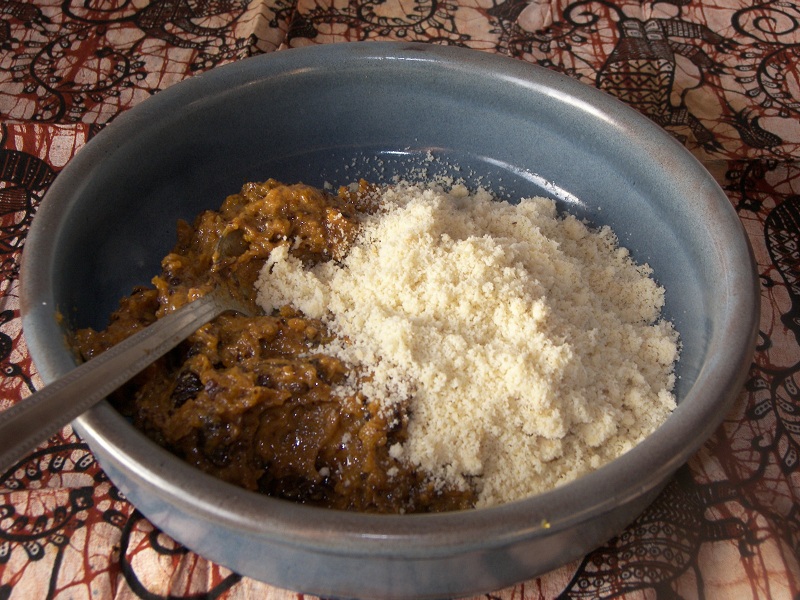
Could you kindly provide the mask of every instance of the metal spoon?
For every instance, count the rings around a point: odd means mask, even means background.
[[[0,476],[4,473],[36,446],[97,403],[177,345],[200,327],[224,312],[235,311],[248,316],[252,316],[252,309],[232,297],[226,289],[221,287],[173,312],[104,352],[79,366],[54,382],[0,413]]]

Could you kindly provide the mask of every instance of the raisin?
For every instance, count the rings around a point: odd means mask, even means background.
[[[194,399],[200,391],[202,391],[204,386],[198,375],[192,371],[182,371],[176,381],[175,386],[171,394],[173,405],[176,409],[179,408],[188,401]]]

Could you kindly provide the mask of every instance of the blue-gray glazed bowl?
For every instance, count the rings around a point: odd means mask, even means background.
[[[122,115],[89,142],[56,178],[35,218],[25,247],[22,280],[23,328],[30,351],[46,383],[74,368],[75,358],[64,343],[65,327],[103,326],[116,303],[134,285],[148,282],[173,244],[176,220],[217,206],[246,181],[273,177],[288,182],[347,183],[361,177],[386,182],[394,175],[455,173],[472,185],[483,184],[511,199],[540,193],[555,198],[560,208],[599,225],[610,224],[638,261],[647,261],[666,290],[665,315],[674,321],[683,341],[676,392],[680,405],[666,423],[635,449],[595,472],[547,493],[494,508],[435,515],[379,516],[311,508],[244,491],[199,472],[148,440],[104,401],[73,423],[113,482],[157,526],[194,551],[237,572],[295,591],[344,598],[438,598],[490,591],[530,578],[577,558],[616,535],[652,501],[672,475],[713,434],[741,387],[751,361],[758,321],[758,289],[753,256],[740,223],[726,196],[705,169],[675,140],[651,122],[608,95],[559,74],[506,57],[456,48],[404,43],[356,43],[282,51],[224,66],[169,88]]]

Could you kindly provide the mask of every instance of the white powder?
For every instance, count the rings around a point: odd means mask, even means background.
[[[573,216],[558,217],[553,201],[542,198],[524,199],[517,205],[496,201],[484,190],[471,195],[462,185],[447,192],[437,187],[400,184],[383,192],[381,211],[364,219],[360,235],[343,261],[323,263],[307,270],[282,245],[273,251],[258,280],[258,301],[266,311],[288,304],[311,317],[323,319],[338,338],[320,350],[366,370],[370,381],[356,382],[364,394],[385,403],[410,402],[409,441],[389,449],[393,459],[409,461],[438,481],[462,486],[471,481],[479,486],[479,506],[499,504],[547,490],[596,468],[626,452],[660,425],[675,407],[673,366],[678,356],[678,337],[671,324],[658,319],[665,295],[650,277],[649,267],[636,265],[610,229],[591,230]]]

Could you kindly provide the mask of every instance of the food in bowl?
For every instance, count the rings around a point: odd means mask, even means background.
[[[551,200],[531,197],[513,205],[457,184],[371,186],[365,182],[331,191],[270,181],[247,184],[218,210],[203,212],[192,225],[179,222],[177,247],[166,257],[152,288],[140,288],[124,300],[105,331],[78,330],[73,343],[89,359],[138,329],[220,284],[260,305],[260,316],[224,315],[204,327],[115,396],[114,404],[151,438],[203,470],[244,487],[291,500],[334,508],[375,512],[428,512],[496,505],[539,493],[571,480],[623,454],[659,426],[674,408],[674,367],[679,348],[677,332],[660,314],[665,292],[651,278],[647,265],[636,265],[608,227],[595,230],[570,215],[559,217]]]

